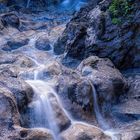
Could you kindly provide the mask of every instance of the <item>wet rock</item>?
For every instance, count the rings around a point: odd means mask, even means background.
[[[92,55],[96,55],[100,57],[109,58],[110,58],[117,68],[139,67],[140,65],[140,59],[139,55],[140,51],[139,47],[140,43],[139,35],[140,31],[139,32],[140,27],[139,20],[140,15],[139,8],[139,1],[137,0],[133,1],[132,4],[133,9],[132,10],[124,19],[124,17],[120,17],[122,21],[122,23],[118,25],[119,24],[114,24],[112,23],[112,19],[108,10],[108,6],[109,6],[108,2],[111,2],[106,0],[101,3],[99,3],[96,7],[91,4],[88,6],[79,11],[67,25],[65,30],[62,35],[58,40],[57,44],[55,45],[56,49],[54,49],[56,53],[60,54],[64,52],[64,50],[67,54],[65,58],[71,57],[80,60],[82,60]],[[90,2],[93,3],[95,2]]]
[[[140,125],[140,121],[138,121],[140,120],[136,121],[125,126],[121,128],[120,127],[119,133],[119,137],[124,140],[139,140],[140,138],[140,129],[139,131]]]
[[[50,43],[47,37],[46,36],[42,36],[38,38],[35,44],[35,47],[39,50],[45,51],[49,51],[51,48]]]
[[[13,125],[13,130],[10,131],[5,129],[5,130],[2,131],[1,136],[1,140],[3,139],[6,140],[54,140],[52,134],[49,130],[44,128],[45,129],[41,128],[24,128],[17,125],[15,125],[14,127]]]
[[[52,109],[54,110],[54,114],[57,127],[58,126],[60,130],[61,131],[62,131],[69,127],[71,123],[71,122],[66,113],[63,109],[63,108],[60,104],[55,96],[50,94],[49,97],[48,96]]]
[[[76,71],[69,69],[65,67],[60,68],[62,69],[61,75],[58,76],[58,79],[56,89],[60,97],[62,102],[63,102],[64,108],[70,112],[71,112],[72,116],[76,119],[92,121],[95,121],[95,116],[93,116],[93,107],[94,109],[93,102],[93,94],[92,87],[90,83],[90,81],[88,81],[88,79],[82,77],[81,74]]]
[[[14,55],[9,54],[11,55],[7,54],[9,55],[2,53],[0,53],[0,65],[5,64],[11,64],[15,62],[16,61],[16,57],[14,57]]]
[[[34,69],[34,67],[24,71],[18,75],[24,79],[34,79],[35,77],[39,79],[44,80],[52,79],[57,77],[61,74],[62,70],[62,65],[57,62],[58,61],[50,60],[52,61],[48,61],[46,65],[42,65],[38,67],[35,67]]]
[[[0,85],[10,90],[13,96],[15,97],[19,111],[25,110],[24,109],[27,105],[30,101],[31,102],[33,96],[33,92],[31,87],[24,81],[16,77],[10,77],[9,78],[9,73],[10,75],[11,76],[14,74],[12,72],[10,73],[9,72],[4,74],[4,71],[2,71],[0,79]]]
[[[116,104],[118,105],[113,106],[112,111],[114,115],[117,119],[118,121],[123,122],[131,122],[136,121],[140,119],[140,107],[139,109],[140,104],[139,100],[140,96],[140,76],[138,75],[134,75],[136,76],[131,77],[130,76],[127,80],[129,84],[129,89],[126,95],[125,93],[125,96],[121,96],[120,99],[120,103]]]
[[[17,58],[17,60],[14,64],[21,68],[30,68],[36,65],[35,64],[30,58],[24,56],[20,56],[20,54]]]
[[[88,78],[95,87],[97,93],[96,93],[100,102],[99,103],[103,105],[101,105],[102,107],[105,102],[108,103],[112,103],[116,101],[120,95],[121,95],[126,92],[125,91],[127,87],[127,83],[125,79],[122,75],[115,67],[112,62],[108,59],[105,59],[94,56],[92,56],[82,61],[80,65],[78,66],[77,70],[81,72],[84,77]]]
[[[12,51],[17,49],[23,46],[28,44],[29,40],[30,39],[23,39],[25,40],[12,41],[8,41],[7,44],[5,44],[3,48],[2,49],[2,50],[7,51]]]
[[[15,28],[19,28],[20,24],[20,20],[18,16],[14,13],[7,13],[1,16],[1,20],[4,26],[5,27],[6,27],[10,26]]]
[[[15,125],[19,125],[19,114],[15,98],[14,97],[12,94],[7,88],[3,87],[0,84],[0,103],[1,107],[0,114],[0,124],[1,128],[10,129],[12,129],[12,126]]]
[[[129,89],[128,93],[130,98],[131,97],[137,99],[139,99],[140,97],[140,75],[136,75],[138,74],[134,75],[136,76],[130,77],[127,79],[130,86]]]
[[[76,103],[80,105],[81,105],[81,107],[85,110],[90,111],[88,112],[92,112],[93,108],[93,96],[92,91],[93,93],[92,88],[90,82],[88,80],[84,80],[83,78],[83,80],[68,86],[68,97],[71,101]]]
[[[74,124],[69,128],[61,134],[62,139],[65,140],[111,140],[111,138],[103,133],[102,130],[101,130],[98,128],[93,126],[77,123]]]
[[[1,53],[0,58],[0,65],[4,65],[2,64],[7,65],[7,64],[11,65],[12,68],[12,64],[14,66],[16,66],[20,68],[27,68],[28,67],[29,68],[34,66],[35,64],[35,62],[34,62],[29,58],[26,56],[22,54],[18,54],[6,53]]]
[[[41,128],[43,129],[39,128],[34,128],[30,129],[18,127],[15,127],[18,132],[19,130],[20,139],[23,140],[21,139],[28,140],[53,140],[53,137],[50,131],[49,130],[44,128],[45,129]]]

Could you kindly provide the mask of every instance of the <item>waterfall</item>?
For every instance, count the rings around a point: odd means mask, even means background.
[[[29,8],[30,2],[30,0],[27,0],[27,3],[26,8]]]
[[[34,92],[37,96],[38,98],[34,106],[35,110],[34,111],[36,116],[34,117],[36,117],[36,121],[40,123],[41,126],[39,127],[43,127],[45,128],[50,127],[48,128],[52,131],[54,139],[56,140],[60,140],[59,135],[58,137],[59,131],[59,129],[56,123],[55,118],[54,112],[52,108],[51,103],[49,99],[50,94],[51,95],[55,95],[55,91],[53,89],[51,85],[50,85],[46,82],[45,82],[38,80],[27,80],[26,82],[33,88]],[[41,118],[45,118],[46,119],[42,122],[43,119]],[[38,126],[33,126],[36,127]],[[34,123],[33,125],[35,125]]]
[[[110,126],[109,125],[106,121],[102,115],[100,111],[99,106],[97,95],[96,89],[95,88],[91,81],[89,81],[92,88],[93,96],[94,107],[94,111],[96,116],[97,121],[100,126],[108,136],[110,136],[112,140],[118,140],[117,136],[115,136],[115,132],[112,130],[110,130]]]
[[[96,117],[97,120],[102,129],[106,129],[104,130],[109,129],[109,125],[107,124],[105,119],[103,117],[100,111],[99,106],[97,95],[97,94],[96,90],[94,86],[90,81],[92,88],[93,96],[94,106],[94,110]]]

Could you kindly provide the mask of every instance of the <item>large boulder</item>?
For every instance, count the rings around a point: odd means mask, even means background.
[[[120,72],[115,67],[112,62],[108,59],[106,59],[100,58],[96,56],[92,56],[82,61],[80,65],[74,70],[65,67],[61,68],[62,70],[61,75],[59,75],[57,88],[58,93],[62,99],[62,102],[64,102],[64,105],[74,116],[75,117],[79,119],[90,120],[94,120],[93,114],[94,110],[94,105],[95,100],[97,100],[99,104],[99,108],[101,108],[103,112],[108,114],[110,111],[112,104],[115,104],[118,100],[119,102],[119,97],[125,93],[128,87],[127,81],[126,80]],[[94,94],[96,94],[97,98],[98,99],[94,99]],[[84,114],[82,110],[86,112]],[[92,116],[92,119],[89,117]]]
[[[100,104],[103,104],[101,105],[102,107],[104,103],[114,103],[119,97],[121,95],[126,92],[127,87],[127,83],[125,79],[119,71],[119,70],[116,69],[112,62],[108,59],[106,59],[100,58],[96,56],[92,56],[82,61],[80,65],[78,66],[77,70],[81,72],[83,76],[89,79],[94,86],[95,87],[97,96]]]
[[[68,129],[61,134],[62,140],[111,140],[111,138],[103,133],[103,131],[96,127],[88,125],[77,123],[74,124]]]
[[[18,140],[16,139],[21,140],[54,140],[52,133],[47,129],[43,128],[45,129],[41,128],[24,128],[17,125],[15,125],[14,127],[13,125],[13,130],[9,131],[11,130],[6,130],[6,129],[1,132],[3,133],[0,133],[1,135],[1,140]]]
[[[17,103],[18,108],[20,111],[24,109],[24,107],[26,107],[29,102],[31,102],[33,95],[33,91],[32,89],[26,82],[19,78],[17,78],[13,72],[7,69],[4,69],[0,71],[0,85],[10,90],[12,94],[15,98]]]
[[[15,129],[18,133],[19,134],[17,138],[19,138],[25,140],[54,140],[53,137],[52,133],[47,129],[43,128],[45,129],[41,128],[34,128],[28,129],[30,128],[26,129],[28,128],[24,128],[17,126],[14,127]]]
[[[129,14],[124,17],[125,16],[121,13],[119,19],[122,21],[121,24],[117,23],[114,23],[113,19],[108,9],[111,1],[106,0],[99,3],[99,5],[93,6],[95,4],[90,4],[86,7],[80,10],[72,19],[67,25],[65,30],[62,35],[58,40],[58,41],[55,45],[54,51],[58,54],[60,54],[64,52],[64,50],[67,54],[65,58],[71,57],[79,60],[83,60],[83,59],[92,55],[96,55],[100,57],[106,57],[110,58],[115,65],[115,66],[119,68],[138,67],[140,66],[140,59],[139,55],[140,51],[139,47],[140,45],[140,38],[139,40],[140,32],[140,16],[139,7],[138,5],[140,4],[139,0],[130,1],[132,9],[129,13]],[[93,3],[95,2],[90,2]]]
[[[49,51],[51,48],[50,43],[47,37],[46,36],[46,35],[39,37],[36,42],[35,45],[35,47],[39,50],[45,51]]]
[[[0,86],[0,102],[1,106],[0,115],[0,124],[1,128],[4,128],[11,129],[13,125],[19,125],[19,114],[15,98],[14,97],[12,94],[7,88]]]
[[[95,117],[91,115],[93,112],[93,99],[92,88],[90,83],[87,78],[82,78],[81,74],[76,71],[65,67],[61,67],[62,71],[60,75],[58,77],[56,89],[66,110],[70,111],[72,115],[75,118],[86,120],[93,120],[94,118]]]
[[[9,64],[9,68],[11,64],[11,67],[14,66],[21,68],[27,68],[28,67],[29,68],[34,66],[35,64],[35,62],[33,60],[21,53],[15,53],[17,54],[12,53],[14,54],[10,53],[5,53],[1,52],[0,55],[1,53],[0,58],[0,65],[2,66],[3,64],[3,67],[7,65],[8,66]]]

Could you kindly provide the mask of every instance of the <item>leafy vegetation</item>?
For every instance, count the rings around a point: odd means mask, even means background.
[[[111,12],[112,20],[113,24],[117,24],[121,23],[121,20],[118,18],[122,16],[124,17],[128,15],[127,14],[131,11],[132,8],[131,3],[132,0],[112,0],[112,2],[109,8],[110,14]]]

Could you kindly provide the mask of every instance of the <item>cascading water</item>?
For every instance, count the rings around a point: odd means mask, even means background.
[[[34,70],[34,76],[33,80],[26,80],[26,81],[32,88],[34,92],[35,98],[34,96],[34,101],[32,102],[33,106],[33,112],[31,113],[31,117],[33,113],[34,118],[30,125],[32,127],[37,127],[46,128],[50,129],[53,135],[54,140],[59,140],[61,139],[59,136],[60,131],[59,124],[56,117],[57,113],[55,113],[56,109],[62,110],[61,111],[61,113],[59,112],[59,115],[64,116],[69,120],[70,123],[71,119],[70,117],[64,109],[59,98],[56,93],[53,87],[55,83],[55,81],[47,82],[49,81],[38,80],[41,79],[42,79],[43,71],[44,68],[47,68],[47,65],[40,64],[39,66],[37,65],[39,68],[38,70],[38,68]],[[56,106],[60,106],[58,107],[56,108]],[[49,61],[48,64],[49,66]],[[38,62],[37,64],[39,64]]]
[[[102,115],[100,111],[99,106],[97,95],[96,89],[95,88],[91,81],[89,81],[92,88],[93,96],[94,106],[94,110],[96,117],[97,121],[99,125],[104,131],[106,134],[112,138],[112,140],[118,140],[118,139],[114,134],[113,130],[109,130],[110,128],[109,124],[108,124]]]
[[[30,4],[30,0],[27,0],[27,4],[26,7],[28,8]]]
[[[38,97],[37,101],[36,101],[34,106],[35,110],[34,109],[36,117],[35,121],[36,120],[40,125],[40,127],[48,128],[47,127],[52,131],[54,139],[56,140],[60,140],[59,135],[58,137],[59,131],[59,129],[55,121],[55,118],[53,110],[51,106],[50,99],[49,101],[49,97],[52,93],[52,95],[55,95],[55,91],[53,90],[52,86],[45,82],[38,80],[31,80],[33,81],[27,80],[29,81],[26,81],[33,89],[35,93]],[[45,117],[45,120],[43,121],[42,117]],[[36,127],[38,126],[33,126]],[[34,123],[33,125],[35,125]]]
[[[77,121],[73,120],[64,109],[64,107],[62,106],[60,101],[56,93],[53,88],[53,85],[47,81],[42,81],[44,75],[43,74],[43,69],[48,67],[47,66],[45,62],[45,64],[42,64],[38,63],[37,59],[34,55],[34,54],[33,50],[29,50],[27,55],[30,59],[34,61],[37,67],[35,68],[34,73],[32,80],[30,80],[30,78],[26,77],[26,79],[29,79],[29,80],[25,81],[33,88],[35,95],[33,103],[32,101],[33,107],[33,112],[34,118],[33,122],[30,123],[31,127],[38,127],[49,128],[52,132],[53,136],[55,140],[60,140],[59,135],[60,129],[56,121],[55,111],[51,103],[51,96],[54,96],[61,107],[61,108],[66,115],[72,123],[77,123]],[[93,96],[94,106],[94,110],[96,117],[97,120],[102,129],[106,130],[110,128],[108,124],[106,122],[101,113],[99,108],[96,90],[91,81],[90,83],[92,87]],[[65,0],[58,2],[60,3],[58,7],[62,8],[62,10],[65,9],[78,9],[80,8],[82,4],[86,2],[86,0],[75,0],[77,1],[71,0]],[[117,140],[117,139],[113,134],[111,131],[105,131],[108,136],[112,137],[112,140]],[[36,36],[30,40],[29,44],[32,46],[36,45],[35,44]],[[31,0],[28,0],[27,3],[27,7],[31,6],[30,5]],[[46,2],[48,3],[46,4],[50,4],[50,0]],[[86,123],[84,124],[88,125],[90,124]],[[49,63],[49,62],[50,61],[46,62]]]
[[[98,102],[97,93],[95,88],[93,84],[91,84],[92,88],[93,96],[94,106],[94,110],[96,117],[97,120],[101,128],[105,130],[109,129],[109,125],[107,124],[100,111]]]

